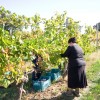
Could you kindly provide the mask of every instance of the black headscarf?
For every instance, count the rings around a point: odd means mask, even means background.
[[[72,43],[70,42],[75,43],[76,43],[76,39],[77,38],[73,37],[69,39],[68,42],[68,43]]]

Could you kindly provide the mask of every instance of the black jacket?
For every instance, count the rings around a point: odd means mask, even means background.
[[[84,54],[82,49],[79,45],[75,44],[72,46],[68,46],[67,50],[63,53],[65,54],[61,54],[62,57],[67,57],[69,62],[68,65],[72,67],[79,66],[85,66],[86,65],[86,61],[85,63],[83,56]]]

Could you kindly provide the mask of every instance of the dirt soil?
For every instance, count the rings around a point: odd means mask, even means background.
[[[67,78],[63,79],[62,80],[62,76],[58,81],[55,82],[49,87],[44,91],[40,92],[34,92],[34,90],[33,90],[29,93],[28,94],[24,94],[22,100],[82,100],[79,98],[81,98],[83,93],[86,93],[87,90],[88,93],[89,89],[90,88],[85,89],[85,90],[81,90],[81,95],[80,93],[81,96],[80,97],[70,96],[66,96],[67,84]]]

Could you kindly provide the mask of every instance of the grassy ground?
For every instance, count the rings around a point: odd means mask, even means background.
[[[87,75],[88,79],[90,85],[88,93],[82,95],[85,97],[81,99],[84,100],[100,100],[100,61],[98,61],[92,65],[91,68],[90,67],[87,71]]]
[[[25,94],[23,94],[23,96],[22,100],[100,100],[100,84],[99,86],[100,82],[100,60],[99,62],[100,56],[100,51],[98,51],[91,54],[92,55],[87,55],[85,59],[86,59],[87,63],[86,69],[87,73],[89,87],[85,90],[82,92],[82,96],[80,98],[70,97],[66,97],[65,92],[67,88],[67,84],[65,80],[62,80],[62,78],[56,82],[55,82],[47,89],[43,92],[37,92],[37,93],[33,91],[32,87],[32,83],[31,79],[28,83],[26,83],[24,88],[25,88],[26,91],[27,89],[27,93]],[[4,89],[0,88],[0,100],[18,100],[19,96],[19,88],[17,87],[10,87],[6,89]]]

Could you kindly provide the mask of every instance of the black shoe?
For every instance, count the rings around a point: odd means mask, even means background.
[[[74,91],[73,92],[74,96],[79,97],[80,97],[80,94],[78,92]]]
[[[73,91],[70,90],[66,92],[66,96],[74,96]]]

